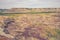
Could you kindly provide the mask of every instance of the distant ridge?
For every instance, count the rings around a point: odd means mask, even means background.
[[[56,12],[60,13],[60,8],[12,8],[10,9],[0,9],[0,12],[2,10],[2,13],[24,13],[35,12],[50,12],[55,13]]]

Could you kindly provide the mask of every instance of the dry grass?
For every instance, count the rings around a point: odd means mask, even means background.
[[[4,20],[5,20],[9,19],[7,18],[14,19],[14,23],[8,25],[8,28],[7,28],[10,33],[10,36],[11,34],[14,38],[18,31],[19,32],[24,32],[25,30],[25,28],[32,27],[32,30],[29,30],[33,33],[38,34],[39,33],[41,38],[46,39],[47,40],[60,40],[58,38],[56,39],[56,38],[58,34],[56,31],[57,28],[59,31],[59,26],[58,28],[59,22],[57,22],[59,18],[60,17],[54,17],[59,13],[54,14],[56,13],[43,14],[42,13],[40,14],[16,14],[9,16],[0,16],[0,25],[2,29],[4,29],[3,26],[7,24],[4,24]],[[35,30],[37,31],[32,31]],[[1,32],[0,34],[2,34]],[[8,36],[7,34],[6,36]],[[32,40],[34,40],[33,38]],[[40,28],[40,29],[39,30],[39,28]],[[0,31],[1,31],[1,30],[0,29]],[[48,38],[49,39],[47,39],[47,38]],[[37,40],[37,39],[36,38],[36,40]]]

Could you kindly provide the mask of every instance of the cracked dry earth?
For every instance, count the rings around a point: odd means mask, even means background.
[[[40,14],[17,14],[13,16],[0,16],[0,40],[60,40],[60,14],[58,13],[53,13],[45,14],[47,13],[43,14],[42,13]]]

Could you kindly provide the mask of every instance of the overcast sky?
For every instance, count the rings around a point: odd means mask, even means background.
[[[0,8],[11,8],[16,7],[19,8],[17,7],[22,8],[56,8],[60,7],[60,0],[0,0]]]

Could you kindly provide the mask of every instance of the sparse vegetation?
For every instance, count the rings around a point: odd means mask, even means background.
[[[59,30],[59,27],[56,25],[60,23],[57,23],[58,20],[56,19],[57,18],[51,15],[57,15],[57,13],[47,13],[47,14],[46,13],[44,14],[44,13],[41,13],[41,14],[3,14],[3,16],[2,15],[0,16],[0,21],[2,25],[0,25],[2,29],[4,29],[4,32],[6,32],[6,34],[9,34],[11,35],[14,36],[13,40],[30,40],[31,39],[31,40],[35,40],[36,39],[36,40],[59,40],[59,38],[58,38],[59,36],[58,35],[60,30]],[[59,31],[57,31],[58,29]],[[5,35],[8,36],[8,35]],[[3,24],[2,23],[3,23]],[[5,28],[5,29],[4,28]],[[7,31],[8,31],[8,32]]]

